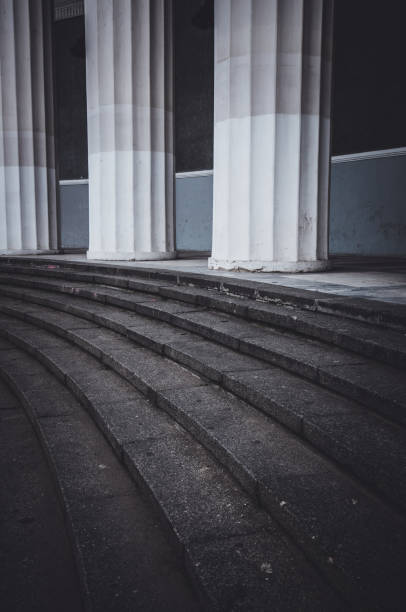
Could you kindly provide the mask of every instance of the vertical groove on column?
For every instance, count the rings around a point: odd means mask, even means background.
[[[32,129],[32,147],[33,169],[34,198],[35,210],[35,229],[38,245],[42,245],[41,218],[42,199],[43,197],[41,181],[41,162],[43,162],[40,147],[41,133],[44,128],[41,124],[42,114],[36,99],[43,83],[40,66],[38,64],[37,46],[39,35],[42,39],[42,31],[38,31],[40,27],[38,19],[38,9],[42,8],[39,4],[29,0],[28,4],[30,37],[29,40],[31,60],[30,65],[30,70],[31,90],[36,90],[31,97]]]
[[[229,184],[230,170],[230,122],[224,119],[230,116],[230,100],[231,78],[230,71],[231,49],[230,35],[231,31],[231,0],[224,0],[221,2],[215,1],[214,32],[214,61],[215,65],[214,76],[214,88],[216,93],[214,104],[214,135],[213,158],[214,163],[213,186],[213,229],[212,250],[220,258],[225,258],[230,251],[229,234],[225,226],[225,220],[229,219],[231,215],[229,208],[230,204],[230,188]],[[219,136],[219,129],[223,129],[223,134]]]
[[[19,164],[20,180],[22,244],[24,249],[35,249],[37,245],[36,234],[37,221],[36,206],[35,171],[34,146],[33,101],[33,85],[31,77],[31,39],[30,0],[23,0],[16,3],[17,34],[16,39],[17,87],[17,102],[19,149]]]
[[[17,76],[16,53],[16,31],[15,8],[13,0],[2,0],[7,7],[8,13],[5,23],[7,32],[3,32],[7,48],[3,48],[3,61],[8,61],[7,88],[9,95],[5,97],[8,103],[5,113],[8,120],[6,126],[6,147],[7,151],[5,157],[7,223],[7,242],[6,249],[13,249],[18,250],[23,248],[22,239],[21,196],[20,174],[19,167],[20,162],[19,143],[19,126],[17,108]]]
[[[253,113],[253,99],[255,95],[253,91],[253,67],[252,63],[253,59],[253,33],[250,29],[248,43],[248,60],[247,67],[249,75],[248,97],[247,101],[248,109],[248,121],[247,129],[248,133],[247,148],[247,155],[248,159],[247,170],[247,188],[249,203],[245,220],[247,230],[246,233],[246,243],[245,247],[246,251],[245,259],[251,259],[255,254],[255,245],[254,247],[255,237],[252,232],[253,216],[253,211],[255,211],[253,204],[253,170],[257,162],[253,153],[253,129],[254,131],[252,111]],[[247,12],[249,12],[249,21],[252,22],[254,9],[253,6],[256,0],[247,0]]]
[[[318,190],[319,195],[318,202],[317,254],[317,257],[321,259],[327,259],[328,255],[329,196],[330,178],[331,115],[331,102],[332,82],[331,78],[332,70],[333,34],[334,0],[325,0],[323,4],[322,26],[321,81],[320,104],[320,129]]]
[[[277,93],[276,110],[276,179],[274,203],[275,219],[275,247],[274,258],[278,261],[296,261],[298,256],[298,204],[300,185],[300,143],[301,121],[301,92],[302,84],[301,80],[303,33],[302,25],[304,0],[278,0],[278,39],[276,89]]]
[[[121,83],[120,74],[125,58],[121,56],[121,45],[123,33],[119,30],[121,25],[120,15],[127,0],[120,0],[119,3],[113,2],[111,6],[112,15],[111,24],[111,46],[109,57],[111,64],[112,87],[111,104],[115,106],[116,110],[112,118],[112,141],[110,146],[114,152],[112,156],[112,160],[115,166],[115,170],[113,174],[113,184],[112,189],[114,201],[120,201],[120,207],[116,207],[112,216],[114,225],[114,229],[111,233],[111,243],[110,250],[120,250],[121,245],[119,238],[119,220],[121,211],[126,208],[126,201],[125,196],[121,201],[121,189],[122,185],[124,170],[123,166],[126,162],[120,157],[121,147],[120,149],[119,122],[123,115],[123,107],[125,102],[122,98]]]
[[[31,79],[33,91],[32,100],[33,134],[33,148],[35,195],[36,227],[36,234],[37,246],[42,249],[49,249],[48,201],[49,195],[48,191],[47,172],[48,163],[47,156],[45,101],[45,91],[44,56],[43,8],[42,3],[30,1],[31,45]]]
[[[113,10],[114,3],[109,0],[97,0],[98,20],[98,40],[99,68],[98,76],[100,91],[99,107],[100,119],[100,137],[101,153],[100,158],[101,185],[100,202],[94,204],[101,207],[100,229],[102,236],[103,249],[110,251],[116,251],[116,178],[117,160],[115,148],[115,103],[114,90],[115,76],[114,53]]]
[[[0,251],[7,248],[7,219],[6,196],[5,156],[5,144],[3,102],[4,86],[3,63],[1,60],[0,65]],[[4,14],[0,4],[0,24],[4,19]],[[3,36],[2,30],[0,25],[0,56],[2,56],[1,44],[1,40]]]
[[[132,160],[133,182],[133,190],[132,213],[131,219],[134,230],[134,240],[135,244],[140,244],[142,232],[136,220],[138,211],[140,195],[139,172],[138,168],[139,164],[136,152],[136,144],[142,136],[145,130],[145,126],[140,125],[140,115],[138,110],[139,104],[139,97],[143,93],[138,91],[139,71],[139,49],[142,42],[141,36],[146,35],[142,32],[143,28],[139,25],[141,20],[139,14],[140,8],[132,4],[131,17],[131,29],[132,33],[131,50],[131,73],[132,77],[131,81],[132,117],[131,133],[132,135]]]
[[[100,108],[99,94],[100,90],[99,77],[99,54],[98,49],[99,45],[98,22],[99,17],[97,7],[92,6],[92,10],[88,10],[88,4],[93,0],[85,0],[86,64],[87,116],[88,150],[89,182],[89,219],[90,233],[89,237],[90,247],[97,252],[103,249],[101,236],[100,215],[101,178],[100,157],[96,154],[101,150],[100,141],[101,128],[99,108]]]
[[[277,147],[278,129],[277,114],[276,110],[278,100],[277,96],[278,68],[278,58],[279,36],[278,26],[279,10],[279,0],[274,0],[274,24],[275,38],[273,48],[275,58],[274,61],[274,74],[269,76],[272,81],[274,89],[273,94],[273,132],[272,151],[273,155],[272,159],[273,173],[273,182],[271,191],[272,225],[270,237],[270,255],[269,259],[276,260],[276,218],[275,209],[276,205],[277,171]]]
[[[174,11],[173,6],[173,0],[167,0],[164,2],[165,10],[164,20],[165,30],[164,48],[165,70],[165,80],[164,84],[165,98],[165,103],[163,113],[165,124],[164,154],[165,166],[165,211],[164,236],[164,252],[175,253],[175,175],[174,152],[174,60],[173,15]]]
[[[234,214],[234,219],[237,215],[230,207],[234,205],[232,196],[230,197],[232,193],[232,179],[234,180],[232,169],[232,121],[226,121],[227,139],[227,191],[224,195],[227,208],[227,217],[223,221],[223,231],[226,236],[227,234],[227,253],[233,253],[233,243],[232,239],[234,234],[234,226],[230,233],[227,226]],[[226,62],[228,69],[227,75],[228,79],[227,85],[228,87],[228,97],[227,101],[228,105],[227,109],[228,113],[225,117],[232,118],[231,104],[232,78],[232,19],[233,15],[232,10],[234,0],[229,0],[229,10],[228,8],[229,20],[228,40],[229,52]],[[220,234],[220,242],[222,241],[222,237]]]
[[[175,247],[175,234],[174,203],[175,181],[174,154],[174,89],[173,85],[174,79],[174,56],[173,33],[173,4],[172,0],[166,0],[164,3],[165,15],[164,19],[165,31],[165,39],[164,43],[166,51],[164,56],[166,60],[165,69],[164,95],[165,99],[164,114],[165,128],[164,133],[165,171],[165,243],[164,250],[172,252]]]
[[[318,213],[319,192],[318,187],[318,170],[320,131],[320,90],[321,80],[322,4],[319,0],[307,0],[304,6],[303,27],[301,120],[300,173],[299,214],[299,238],[298,243],[300,260],[309,260],[317,257]]]
[[[162,0],[160,12],[161,16],[161,53],[162,71],[160,79],[161,115],[163,124],[160,128],[160,135],[159,158],[163,167],[160,170],[160,205],[159,238],[156,244],[156,250],[161,251],[173,250],[173,230],[169,229],[168,222],[173,226],[174,219],[173,200],[174,177],[172,132],[173,128],[173,104],[172,97],[173,69],[172,6],[172,0]]]
[[[146,252],[151,250],[151,152],[152,137],[151,132],[152,127],[151,108],[151,84],[150,80],[151,64],[151,8],[149,0],[142,2],[134,3],[134,13],[135,27],[133,36],[134,48],[133,68],[134,72],[133,100],[135,115],[134,128],[135,182],[134,203],[134,228],[135,244],[140,251]]]
[[[162,0],[150,0],[150,43],[149,47],[150,55],[149,85],[150,89],[150,154],[149,158],[150,164],[150,217],[151,215],[149,230],[150,250],[160,250],[158,242],[160,235],[159,229],[160,217],[159,205],[160,201],[160,191],[162,187],[162,169],[160,173],[158,167],[161,160],[157,159],[160,151],[162,151],[162,146],[159,140],[162,133],[162,126],[159,126],[160,121],[161,97],[161,85],[163,65],[162,55],[163,49],[162,12]],[[153,229],[158,229],[158,232],[154,232]]]
[[[11,53],[10,58],[12,62],[11,73],[9,76],[12,80],[11,91],[14,99],[10,101],[10,105],[9,109],[10,117],[14,118],[14,125],[9,126],[10,130],[8,136],[15,150],[13,164],[8,167],[8,197],[9,205],[8,210],[14,209],[9,218],[14,217],[11,222],[12,236],[11,243],[7,248],[18,249],[24,249],[23,238],[22,209],[22,192],[20,166],[21,164],[20,141],[19,133],[20,127],[18,108],[18,75],[17,52],[17,39],[18,33],[16,11],[16,7],[13,0],[9,0],[9,4],[12,15]]]
[[[278,29],[280,8],[279,4],[280,0],[275,0],[276,5],[275,16],[275,29],[276,33],[275,48],[275,73],[273,78],[274,82],[274,96],[275,100],[274,105],[274,132],[273,151],[274,157],[273,161],[274,169],[274,180],[272,196],[272,215],[273,219],[272,232],[272,259],[277,261],[277,247],[278,243],[277,228],[277,216],[276,209],[278,201],[278,196],[277,192],[278,182],[277,176],[278,172],[278,139],[279,135],[277,114],[278,98],[278,91],[279,73],[278,50],[280,46],[280,33]]]
[[[247,259],[249,255],[250,177],[250,156],[251,102],[251,56],[251,28],[247,28],[245,23],[251,23],[251,0],[231,0],[230,59],[230,116],[230,173],[232,178],[229,182],[231,210],[227,221],[231,224],[231,231],[229,236],[231,257],[236,253],[240,252],[243,259]]]
[[[53,39],[53,3],[49,0],[43,0],[42,4],[43,8],[42,14],[43,34],[43,46],[41,56],[44,67],[44,88],[45,92],[44,99],[45,127],[46,158],[45,162],[46,172],[47,210],[48,218],[47,222],[48,232],[47,248],[56,249],[58,246],[58,233],[57,204],[55,148],[55,101],[53,87],[54,89],[54,67],[52,59],[54,54]]]
[[[275,168],[275,119],[276,91],[275,87],[277,34],[276,22],[277,16],[277,0],[269,0],[260,2],[252,1],[252,64],[251,89],[252,93],[251,124],[251,157],[250,222],[250,247],[249,260],[273,260],[273,241],[274,212],[273,207]]]
[[[131,34],[132,22],[132,5],[131,0],[123,0],[118,3],[113,3],[113,44],[114,66],[114,90],[113,103],[116,108],[114,115],[114,134],[113,153],[116,165],[115,179],[115,200],[121,204],[116,208],[115,250],[127,252],[133,249],[133,193],[134,189],[133,180],[133,137],[132,130],[127,127],[132,125],[133,119],[132,92],[132,38]]]

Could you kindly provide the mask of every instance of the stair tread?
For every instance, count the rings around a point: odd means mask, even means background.
[[[163,425],[159,435],[147,431],[142,439],[137,427],[134,440],[126,442],[122,449],[127,465],[153,495],[188,554],[189,564],[198,577],[202,571],[206,576],[210,569],[201,564],[204,558],[213,562],[216,557],[209,553],[217,541],[226,542],[230,536],[243,538],[248,547],[260,534],[270,553],[276,549],[280,552],[280,557],[273,559],[275,582],[262,584],[263,596],[280,598],[283,602],[283,589],[291,589],[300,574],[306,575],[315,594],[316,609],[341,609],[341,604],[335,593],[321,580],[299,551],[291,547],[279,529],[263,511],[258,509],[234,482],[232,478],[216,463],[210,454],[172,421],[168,423],[168,416],[149,404],[150,411],[154,411],[156,426],[162,421]],[[264,573],[260,566],[252,568],[249,559],[236,557],[232,567],[219,572],[219,580],[228,585],[228,590],[222,594],[222,598],[235,596],[238,591],[235,576],[250,570],[253,579],[247,586],[247,596],[256,601],[256,590],[258,582],[264,581]],[[81,453],[76,451],[74,428],[68,428],[68,444],[60,444],[60,437],[54,434],[59,425],[48,425],[49,418],[45,420],[57,443],[51,447],[64,456],[65,452],[77,453],[76,461],[83,463]],[[95,397],[99,398],[100,370],[96,370],[94,378],[88,376],[81,379],[80,386],[90,402]],[[205,584],[208,598],[217,606],[218,590],[215,583]],[[77,482],[73,483],[74,492],[81,496],[83,480],[79,469]],[[133,390],[136,401],[131,403],[132,410],[139,406],[140,394]],[[120,377],[111,373],[116,379],[116,398],[122,383]],[[150,454],[154,450],[159,453],[156,464],[152,462]],[[70,422],[71,417],[57,417],[54,421]],[[110,500],[109,490],[104,488],[101,495]],[[89,449],[93,458],[91,440],[83,450]],[[83,389],[84,379],[88,382],[88,389]],[[114,408],[111,412],[111,419],[115,418]],[[281,609],[289,610],[284,602]],[[109,470],[101,469],[102,476]],[[71,380],[80,376],[78,371]],[[53,349],[44,349],[45,354]],[[120,481],[116,486],[120,489]]]
[[[379,534],[380,526],[389,525],[383,508],[375,507],[373,502],[361,493],[359,488],[336,472],[334,468],[313,452],[299,443],[295,437],[276,424],[264,418],[246,404],[215,387],[205,386],[186,390],[182,389],[166,391],[160,394],[159,403],[200,434],[213,451],[239,478],[254,493],[257,488],[265,506],[284,524],[289,524],[295,536],[316,540],[322,562],[329,562],[330,557],[336,566],[353,578],[355,576],[373,592],[372,582],[379,576],[383,579],[382,567],[376,557],[377,551],[389,545],[389,549],[398,551],[396,564],[401,568],[406,542],[403,521],[399,521],[391,534],[384,527]],[[393,580],[394,568],[387,566],[387,580]],[[364,554],[370,555],[372,562],[367,571]],[[368,577],[364,574],[368,571],[372,572]],[[395,581],[400,580],[400,573]]]
[[[42,612],[82,612],[83,608],[80,587],[72,549],[50,470],[32,426],[19,401],[2,379],[0,379],[0,462],[1,484],[0,491],[1,525],[0,565],[2,569],[0,593],[2,610],[25,611],[36,609]]]
[[[362,407],[331,392],[281,369],[267,365],[253,358],[239,354],[186,332],[188,339],[168,343],[165,347],[165,354],[217,382],[221,382],[224,387],[248,401],[301,435],[327,455],[346,467],[364,481],[370,483],[396,504],[406,505],[405,467],[405,433],[397,427],[368,412]],[[140,368],[139,362],[142,355],[145,359],[142,376],[137,378],[137,382],[146,393],[167,387],[202,385],[206,383],[173,363],[160,361],[159,357],[133,345],[125,338],[103,328],[95,327],[81,330],[81,335],[76,334],[72,339],[100,358],[102,350],[106,352],[105,363],[115,368],[123,375],[131,377],[135,365]],[[127,329],[128,336],[140,340],[147,333],[149,346],[151,337],[158,337],[159,351],[163,340],[159,327],[168,325],[159,321],[151,321],[146,329],[141,318],[141,328],[134,334],[135,327]],[[87,356],[83,355],[77,366],[73,358],[70,367],[88,372],[82,365]],[[353,426],[349,432],[339,425],[345,415],[347,424],[353,422]],[[370,434],[362,441],[362,426],[367,426]],[[47,308],[43,308],[42,320],[47,321]],[[320,416],[331,417],[323,426]],[[400,484],[394,489],[392,483],[397,479]],[[50,342],[46,337],[41,341],[45,345]],[[72,327],[71,317],[67,320]],[[102,379],[101,388],[106,386]],[[109,313],[110,321],[114,315]],[[360,437],[363,444],[358,444]]]
[[[20,257],[2,257],[0,272],[15,272],[42,275],[68,276],[72,279],[82,278],[88,280],[93,276],[94,279],[105,278],[111,283],[124,281],[130,283],[145,282],[144,287],[149,289],[148,284],[155,292],[158,285],[167,286],[181,285],[209,289],[215,289],[233,296],[265,300],[272,303],[313,309],[320,313],[326,313],[341,317],[364,321],[385,328],[406,329],[406,310],[404,305],[390,303],[362,298],[338,296],[323,292],[284,286],[279,283],[271,284],[258,281],[232,278],[219,274],[197,273],[146,267],[133,269],[119,264],[109,265],[98,263],[64,261],[56,259],[44,261],[34,258]]]
[[[391,512],[364,494],[362,490],[352,484],[323,459],[305,447],[301,442],[246,404],[234,399],[231,427],[246,435],[230,438],[239,444],[231,450],[246,473],[253,474],[259,484],[259,492],[267,507],[278,511],[278,518],[295,531],[295,536],[300,538],[301,533],[315,536],[313,543],[320,552],[325,564],[335,565],[330,571],[341,570],[349,581],[361,580],[376,597],[380,596],[379,578],[383,576],[395,593],[399,579],[393,567],[388,568],[387,559],[389,553],[393,559],[399,554],[399,563],[395,567],[401,568],[401,558],[405,549],[403,539],[405,534],[403,521],[399,522]],[[179,434],[167,437],[149,438],[133,446],[126,444],[124,452],[128,460],[129,448],[137,454],[137,470],[144,459],[146,467],[152,469],[152,483],[161,472],[158,464],[154,466],[146,457],[147,448],[158,446],[158,456],[162,457],[166,450],[164,465],[171,466],[171,461],[175,460],[175,467],[179,468],[177,457],[181,456],[179,449]],[[265,431],[268,436],[265,456],[258,464],[258,450],[254,444],[254,451],[244,456],[244,443],[252,447],[250,433],[257,439],[264,439]],[[225,411],[218,420],[223,427],[228,423],[224,416],[230,413],[226,403],[220,401],[215,406],[215,415]],[[372,562],[367,564],[363,555],[361,567],[357,562],[362,551],[372,549],[380,554],[366,556]],[[103,373],[100,369],[96,374],[96,385],[91,378],[82,376],[82,381],[87,378],[88,386],[97,386]],[[188,392],[206,393],[207,385],[189,388]],[[325,493],[326,489],[333,498],[333,515]],[[220,441],[220,447],[227,450],[228,439],[227,435]],[[157,396],[162,397],[177,391],[167,388]],[[173,476],[166,478],[162,475],[161,485],[173,481]],[[188,477],[192,479],[198,468],[194,464]],[[76,329],[72,334],[89,334],[87,330]],[[346,532],[349,538],[343,543],[339,536]],[[248,417],[250,429],[243,428]],[[137,359],[132,362],[132,369],[137,368]],[[212,403],[208,401],[205,407],[208,412]],[[170,439],[169,450],[164,444]],[[225,394],[217,388],[214,393]],[[180,386],[178,393],[186,392]],[[186,451],[184,463],[188,464]],[[45,349],[45,354],[53,349]],[[198,422],[199,414],[194,419]],[[165,506],[162,498],[161,507]]]
[[[121,283],[121,287],[146,292],[136,298],[140,301],[147,301],[152,298],[146,293],[153,291],[165,297],[220,309],[259,322],[264,322],[321,338],[321,332],[330,332],[324,338],[348,348],[357,349],[360,342],[367,346],[367,352],[372,356],[379,356],[378,346],[391,353],[395,353],[403,366],[405,362],[406,350],[406,335],[404,331],[397,331],[346,318],[340,318],[334,315],[311,311],[293,306],[278,305],[221,293],[195,287],[181,286],[156,280],[137,279],[88,273],[87,278],[88,287],[97,287],[92,283]],[[66,276],[79,277],[78,286],[84,288],[83,273],[67,270],[58,272]],[[27,275],[27,270],[22,267],[17,270],[11,266],[10,271],[18,272],[21,280],[31,281],[32,277]],[[3,272],[4,264],[0,269],[3,273],[0,278],[1,282],[7,279],[12,280],[13,276]],[[49,274],[56,271],[34,270],[35,273]],[[66,282],[56,280],[55,284],[64,287]],[[50,288],[55,279],[51,279],[49,283]]]
[[[76,401],[76,406],[69,414],[61,415],[59,407],[52,413],[55,394],[48,391],[58,387],[62,398],[67,390],[43,367],[43,380],[49,382],[41,387],[42,402],[50,407],[49,414],[40,417],[31,403],[31,392],[38,393],[37,387],[27,387],[22,393],[19,385],[22,372],[37,371],[39,363],[20,350],[20,359],[0,366],[8,379],[14,383],[35,425],[54,471],[72,535],[72,544],[76,549],[77,562],[88,604],[94,612],[132,610],[136,606],[139,611],[151,612],[171,606],[175,609],[199,610],[196,599],[184,578],[180,563],[168,543],[165,535],[157,528],[156,520],[137,492],[132,482],[95,426]]]
[[[378,373],[365,382],[362,376],[354,377],[349,376],[350,369],[336,367],[343,363],[364,364],[366,370],[376,365],[375,361],[337,347],[330,347],[324,343],[295,336],[291,333],[273,330],[257,323],[242,321],[230,315],[208,310],[201,311],[197,306],[194,311],[184,311],[185,304],[171,302],[169,307],[165,305],[165,301],[159,299],[140,302],[136,298],[129,296],[130,292],[118,297],[123,290],[111,289],[115,296],[113,300],[121,306],[130,301],[139,313],[154,317],[163,317],[165,321],[197,333],[215,341],[278,365],[323,384],[365,404],[370,403],[374,409],[401,423],[406,423],[406,384],[402,372],[391,366],[381,365],[375,368]],[[392,398],[390,392],[391,387],[396,387],[398,393],[396,402]],[[380,385],[378,380],[383,377],[391,381],[389,386]],[[103,294],[103,288],[95,286],[94,293]],[[328,370],[332,364],[335,368],[334,373]]]
[[[398,360],[402,365],[406,363],[406,332],[386,329],[363,322],[296,307],[279,304],[251,300],[237,296],[233,297],[214,291],[183,286],[163,287],[159,294],[167,297],[180,300],[184,299],[199,304],[214,308],[259,322],[267,323],[272,326],[284,328],[317,338],[327,340],[351,350],[360,350],[360,343],[367,346],[367,353],[372,357],[379,358],[380,354],[377,348],[382,348],[391,353],[395,352]]]

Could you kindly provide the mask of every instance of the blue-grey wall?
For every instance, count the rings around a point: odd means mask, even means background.
[[[180,250],[211,251],[212,215],[213,179],[211,175],[176,178],[176,248]],[[60,184],[60,213],[61,247],[66,249],[73,248],[88,248],[89,237],[88,202],[88,184]]]
[[[331,169],[330,222],[329,235],[329,251],[331,255],[394,256],[406,256],[406,154],[348,161],[333,161]],[[192,176],[188,178],[176,178],[176,212],[177,250],[211,250],[212,214],[212,176]]]
[[[383,256],[406,256],[406,155],[396,156],[333,162],[331,169],[331,179],[329,249],[331,255],[353,254],[368,256],[372,255]]]
[[[60,231],[61,247],[66,249],[83,248],[88,248],[89,238],[89,217],[88,188],[88,184],[72,184],[68,185],[60,185],[59,190]]]
[[[211,251],[212,231],[212,221],[213,179],[213,175],[202,175],[204,176],[185,177],[176,179],[176,246],[177,250]]]
[[[347,161],[333,161],[331,171],[329,249],[330,255],[406,256],[406,155],[393,156]],[[176,249],[182,251],[211,251],[213,175],[192,175],[176,179]],[[60,185],[61,248],[88,248],[88,186],[84,184]]]

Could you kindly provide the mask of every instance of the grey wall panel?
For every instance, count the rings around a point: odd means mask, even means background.
[[[330,228],[329,252],[334,255],[343,254],[390,256],[406,256],[406,155],[332,163],[331,174]]]
[[[406,256],[406,155],[399,156],[333,163],[331,170],[331,186],[329,252],[334,255]],[[211,251],[213,179],[212,175],[176,178],[176,249]],[[60,185],[60,212],[62,248],[88,248],[88,185]]]
[[[212,231],[212,225],[213,175],[176,178],[176,250],[211,251]]]
[[[89,215],[88,188],[88,184],[77,184],[75,185],[60,185],[60,225],[61,247],[66,249],[73,248],[88,248],[89,240]]]

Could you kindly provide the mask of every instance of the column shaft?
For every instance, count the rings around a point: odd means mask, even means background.
[[[53,128],[51,8],[48,0],[0,0],[0,253],[20,252],[45,251],[57,248],[56,216],[55,158]]]
[[[215,0],[215,99],[213,253],[208,265],[212,268],[260,270],[303,271],[325,268],[327,262],[330,119],[332,0]]]
[[[85,0],[89,168],[90,239],[88,257],[100,259],[166,259],[174,256],[173,195],[174,184],[172,76],[172,8],[170,0]]]

